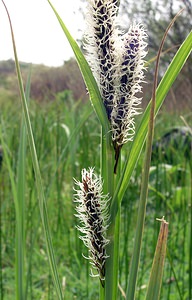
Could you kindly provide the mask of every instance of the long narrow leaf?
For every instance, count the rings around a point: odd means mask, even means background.
[[[17,196],[19,212],[19,217],[17,218],[16,243],[17,254],[18,274],[18,282],[17,289],[19,290],[19,294],[18,299],[22,300],[26,299],[25,290],[25,277],[26,279],[25,272],[25,178],[26,178],[25,174],[26,170],[25,171],[26,165],[26,141],[27,137],[26,134],[26,130],[24,122],[24,116],[22,116],[21,129],[20,140],[18,160],[17,169]]]
[[[6,164],[10,179],[12,192],[15,207],[16,225],[16,235],[17,235],[20,228],[18,228],[19,222],[19,211],[18,196],[17,191],[16,184],[12,168],[11,169],[11,164],[10,160],[6,143],[4,139],[2,129],[3,125],[1,121],[0,134],[0,139],[2,144],[4,156]],[[16,261],[15,266],[15,275],[16,293],[15,298],[16,300],[23,299],[23,295],[22,297],[23,292],[23,288],[20,283],[20,270],[19,268],[20,260],[18,257],[19,254],[18,245],[16,245],[16,249],[15,258]]]
[[[49,0],[48,1],[54,12],[67,38],[74,53],[78,63],[84,79],[86,85],[89,92],[90,98],[99,120],[103,128],[105,133],[109,132],[109,124],[106,112],[104,106],[102,98],[95,79],[90,68],[88,63],[81,51],[81,50],[76,42],[72,37],[64,23],[54,7],[53,6]]]
[[[24,115],[22,115],[21,128],[19,148],[18,162],[17,167],[17,195],[18,201],[19,215],[17,220],[16,243],[17,254],[18,274],[18,284],[17,288],[19,292],[18,299],[23,300],[27,299],[26,277],[25,254],[25,202],[26,168],[26,149],[27,141],[26,128],[24,122]],[[30,87],[31,70],[30,70],[27,82],[26,89],[26,96],[27,102],[29,101]]]
[[[151,103],[147,137],[145,154],[143,166],[141,186],[139,205],[138,210],[137,223],[136,227],[132,258],[130,266],[130,273],[129,277],[128,284],[126,299],[135,299],[137,277],[139,266],[141,249],[143,236],[144,227],[145,219],[148,190],[149,175],[151,158],[152,150],[152,146],[154,130],[155,111],[156,101],[156,93],[158,77],[158,72],[160,60],[160,56],[168,33],[170,29],[173,25],[178,16],[182,11],[182,9],[170,23],[165,32],[161,41],[157,56],[155,67],[154,81],[153,83],[152,98]]]
[[[118,195],[119,201],[122,201],[123,196],[128,186],[131,175],[139,158],[141,152],[147,135],[147,128],[149,120],[150,108],[151,103],[150,102],[144,113],[139,127],[137,131],[128,157],[124,167],[122,171],[120,179],[112,201],[111,211],[113,216],[115,216],[117,212],[117,207],[118,205],[116,201]],[[177,52],[166,72],[159,85],[157,89],[156,96],[156,105],[155,116],[156,116],[164,101],[166,96],[175,80],[179,74],[182,68],[190,54],[192,49],[192,31],[187,37]]]

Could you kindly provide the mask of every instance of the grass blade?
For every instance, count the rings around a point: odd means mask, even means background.
[[[14,176],[10,161],[6,144],[4,140],[3,134],[2,131],[2,126],[3,124],[1,122],[0,133],[0,137],[3,149],[4,156],[9,175],[11,184],[11,186],[13,197],[15,207],[16,225],[16,242],[17,244],[19,240],[18,237],[18,233],[20,229],[19,224],[20,226],[19,217],[19,212],[18,197],[15,179]],[[15,258],[16,262],[15,267],[16,289],[16,296],[15,298],[19,300],[20,299],[24,299],[22,295],[23,295],[23,288],[21,283],[20,282],[21,277],[21,273],[19,269],[20,268],[19,264],[20,265],[19,251],[19,247],[20,246],[16,245],[16,249]]]
[[[18,267],[18,279],[17,290],[19,291],[18,295],[18,299],[27,299],[26,292],[26,287],[25,262],[25,189],[26,181],[25,183],[26,159],[26,147],[27,141],[26,130],[24,122],[24,116],[23,114],[21,125],[21,130],[20,139],[17,170],[17,189],[18,211],[19,215],[17,219],[16,234],[16,248],[17,256],[16,263]],[[27,101],[29,97],[29,93],[30,79],[28,79],[27,86]]]
[[[151,101],[147,107],[144,113],[138,129],[137,129],[135,137],[133,142],[131,148],[129,155],[122,171],[120,179],[118,184],[112,201],[111,211],[114,218],[117,212],[117,202],[116,204],[117,194],[119,201],[122,201],[123,196],[128,186],[131,175],[133,171],[141,153],[147,134],[147,128],[149,120]],[[182,68],[190,54],[192,49],[192,31],[187,37],[177,52],[166,72],[161,81],[157,89],[156,94],[156,103],[155,116],[156,116],[163,103],[164,100],[173,83],[179,74]]]
[[[104,128],[104,132],[107,133],[109,132],[109,124],[106,112],[101,95],[96,82],[88,63],[75,40],[73,39],[67,28],[62,20],[56,10],[53,6],[49,0],[48,1],[54,12],[68,40],[76,58],[83,76],[86,85],[88,89],[91,101],[102,126]]]
[[[146,300],[158,300],[160,296],[163,272],[165,257],[166,253],[166,249],[168,233],[168,223],[162,217],[162,219],[158,221],[162,221],[160,230],[157,244],[153,262],[149,283],[146,296]]]
[[[48,257],[54,283],[58,299],[62,300],[63,298],[62,290],[61,285],[58,274],[52,242],[49,225],[47,209],[43,188],[42,180],[38,161],[36,151],[31,125],[28,108],[24,90],[22,78],[18,60],[14,36],[11,20],[6,6],[3,0],[2,1],[5,8],[9,21],[11,32],[15,60],[17,76],[18,76],[19,87],[21,95],[22,105],[23,110],[25,118],[25,123],[28,136],[29,143],[32,157],[33,164],[36,180],[36,185],[38,194],[40,211],[45,237],[46,244]]]
[[[139,267],[141,248],[143,236],[144,225],[145,219],[148,190],[149,174],[151,158],[152,150],[152,146],[154,130],[155,109],[156,103],[156,93],[158,78],[158,72],[160,57],[163,47],[166,38],[169,30],[178,16],[182,12],[180,11],[171,22],[165,32],[161,42],[157,56],[157,60],[156,61],[154,79],[151,104],[149,121],[148,126],[148,130],[145,155],[143,169],[142,173],[142,177],[140,197],[138,212],[136,229],[134,245],[132,259],[130,267],[130,273],[128,283],[128,287],[126,299],[135,299],[136,283],[137,279],[137,275]]]
[[[17,196],[18,202],[19,214],[17,222],[16,239],[17,258],[18,272],[18,290],[20,290],[18,299],[23,299],[23,300],[27,299],[26,279],[25,258],[26,260],[25,253],[25,195],[26,175],[25,177],[26,171],[26,149],[27,141],[26,128],[24,122],[24,114],[22,117],[20,138],[18,158],[17,173]],[[31,70],[27,80],[26,93],[26,97],[27,103],[29,100],[30,88],[30,84]]]
[[[26,131],[24,123],[24,119],[22,117],[19,148],[17,170],[17,179],[15,180],[13,172],[11,166],[6,145],[1,132],[0,131],[0,136],[2,141],[6,163],[8,170],[11,182],[13,197],[15,206],[16,222],[16,234],[15,238],[16,250],[16,255],[15,253],[16,261],[16,299],[23,300],[27,299],[26,292],[26,282],[25,277],[26,279],[25,258],[25,225],[24,227],[25,219],[25,164],[26,142]],[[30,76],[27,82],[27,98],[29,98]]]
[[[189,167],[190,169],[190,200],[189,204],[190,202],[189,208],[190,206],[190,221],[189,238],[189,299],[192,298],[192,168],[191,163]]]

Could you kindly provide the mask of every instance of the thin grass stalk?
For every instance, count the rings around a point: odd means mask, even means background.
[[[22,115],[20,142],[18,159],[17,172],[17,194],[19,213],[19,217],[17,221],[18,223],[16,227],[16,245],[18,256],[17,254],[18,273],[19,271],[18,277],[19,295],[19,299],[27,300],[26,279],[26,270],[25,263],[26,257],[25,252],[26,248],[25,243],[25,194],[26,178],[25,173],[26,175],[26,149],[27,141],[26,130],[24,122],[24,115]],[[30,74],[27,81],[26,90],[27,102],[29,98],[30,82]]]
[[[189,215],[189,280],[188,284],[189,294],[189,299],[192,299],[192,160],[189,160],[189,197],[189,208],[190,206]],[[192,134],[192,130],[188,123],[186,121],[183,117],[184,116],[179,117],[181,118],[185,125],[190,131],[191,135]],[[191,155],[192,153],[192,143],[191,146]]]
[[[100,281],[100,287],[99,300],[104,300],[105,298],[105,290]]]
[[[118,293],[119,274],[119,252],[120,238],[120,234],[121,216],[121,206],[119,206],[117,215],[115,221],[114,241],[114,249],[113,266],[114,264],[113,271],[114,269],[113,277],[114,275],[113,282],[113,298],[111,299],[117,299]],[[115,183],[118,182],[121,170],[121,154],[119,157],[117,169],[117,174],[115,174]],[[118,203],[118,200],[117,201]]]
[[[177,300],[183,300],[183,298],[181,290],[179,283],[179,281],[177,277],[176,270],[175,272],[175,267],[172,259],[172,255],[171,255],[168,247],[166,253],[170,266],[170,268],[174,278],[176,287],[178,292],[179,299]]]
[[[141,247],[144,228],[145,217],[148,191],[149,173],[151,160],[152,148],[153,137],[154,131],[155,109],[156,103],[156,93],[158,76],[158,72],[160,57],[166,37],[170,28],[171,28],[181,11],[180,11],[172,21],[169,25],[162,39],[159,49],[156,62],[154,80],[152,95],[149,124],[148,127],[148,133],[146,145],[146,149],[143,168],[142,175],[142,179],[140,196],[139,207],[138,211],[137,222],[133,252],[130,268],[130,272],[128,282],[128,287],[126,297],[127,300],[131,299],[135,299],[136,285],[140,259]]]
[[[19,212],[19,217],[17,218],[16,235],[16,245],[17,259],[16,263],[18,266],[18,288],[19,292],[18,295],[18,299],[22,300],[26,299],[25,288],[25,277],[26,279],[25,272],[25,184],[25,171],[26,165],[25,161],[26,155],[26,132],[24,123],[24,119],[22,117],[21,132],[20,141],[19,154],[17,170],[18,170],[17,179],[18,177],[17,186],[17,192],[18,198],[17,196]]]
[[[189,299],[192,299],[192,163],[190,163],[189,170],[190,168],[190,173],[189,178],[190,176],[190,206],[189,204],[190,210],[189,229]]]
[[[108,234],[108,238],[110,239],[110,243],[108,247],[107,248],[107,253],[109,256],[106,261],[106,267],[105,288],[105,300],[108,300],[117,299],[118,283],[119,260],[119,241],[120,223],[121,217],[120,219],[121,210],[119,209],[118,213],[115,220],[115,224],[111,225]]]
[[[53,249],[52,241],[50,231],[48,217],[47,208],[43,188],[42,180],[36,151],[31,124],[29,114],[27,103],[24,90],[23,85],[17,54],[12,25],[9,13],[5,4],[3,0],[2,1],[4,6],[7,14],[10,26],[13,46],[15,60],[16,68],[21,96],[23,112],[24,112],[26,129],[28,134],[28,138],[31,152],[34,170],[36,179],[36,183],[39,201],[40,213],[44,231],[48,257],[52,274],[53,280],[58,298],[58,299],[63,300],[63,295],[61,285],[59,278],[56,264],[55,255]]]
[[[109,239],[109,245],[107,245],[106,250],[108,257],[106,260],[106,267],[105,284],[104,288],[102,292],[101,299],[110,300],[117,298],[118,278],[118,273],[119,251],[119,242],[120,220],[120,209],[119,212],[114,223],[109,225],[109,229],[107,233],[107,239]],[[104,181],[103,189],[105,194],[108,194],[111,199],[114,192],[115,187],[115,183],[118,177],[117,175],[114,175],[114,150],[112,146],[111,137],[110,133],[105,134],[102,129],[101,157],[101,171],[102,177]],[[120,170],[120,161],[119,166],[118,170]]]
[[[101,131],[101,152],[100,156],[101,160],[100,164],[101,166],[101,175],[104,181],[103,186],[103,190],[104,194],[109,194],[109,197],[112,197],[114,189],[114,176],[113,171],[114,161],[114,157],[112,145],[109,133],[106,134],[102,126]]]
[[[16,225],[16,238],[15,243],[16,241],[15,261],[15,277],[16,293],[15,298],[18,300],[23,299],[23,291],[21,283],[20,285],[20,280],[21,276],[20,275],[19,264],[20,260],[19,255],[19,246],[18,244],[20,241],[18,237],[18,233],[20,229],[21,231],[19,219],[20,218],[19,213],[19,206],[17,190],[13,172],[8,154],[7,147],[3,137],[2,128],[3,123],[2,125],[1,123],[0,131],[0,135],[1,141],[4,151],[4,155],[5,161],[8,171],[10,179],[12,192],[13,196],[14,203],[15,207]],[[19,229],[18,227],[19,225]]]
[[[120,237],[120,233],[121,215],[121,207],[119,207],[118,212],[116,218],[115,224],[114,241],[114,255],[113,259],[114,269],[113,267],[114,271],[113,276],[114,276],[113,281],[113,298],[111,299],[117,299],[118,294],[119,270],[119,251]]]
[[[3,300],[4,295],[3,278],[3,266],[2,253],[3,249],[2,245],[3,245],[2,235],[2,231],[1,229],[0,231],[0,294]],[[2,229],[3,228],[2,221],[2,197],[3,199],[1,192],[0,193],[0,228]]]
[[[107,156],[107,152],[106,139],[105,134],[102,127],[101,128],[101,142],[100,165],[100,169],[101,175],[104,180],[103,185],[103,193],[106,194],[107,194],[108,184],[108,178],[107,163],[107,159],[106,161]],[[104,300],[105,298],[105,287],[103,286],[101,280],[100,282],[100,291],[99,300]]]
[[[103,190],[105,194],[109,194],[109,197],[112,198],[114,187],[115,182],[114,181],[114,174],[113,170],[114,166],[113,149],[110,140],[109,134],[105,134],[102,128],[101,135],[101,140],[102,138],[101,146],[101,172],[104,184],[103,185]],[[106,249],[107,255],[109,256],[106,260],[106,266],[105,285],[102,291],[100,300],[105,299],[112,299],[114,284],[113,280],[115,279],[114,268],[114,234],[115,228],[113,223],[112,226],[109,226],[109,230],[107,236],[110,242]]]
[[[148,190],[149,172],[150,166],[152,149],[152,145],[154,129],[155,104],[157,78],[158,64],[159,62],[157,57],[157,62],[155,74],[155,78],[153,91],[153,95],[151,104],[150,117],[148,128],[148,133],[146,149],[142,175],[142,179],[140,197],[138,213],[137,218],[137,222],[135,238],[131,263],[130,268],[126,298],[127,300],[131,299],[135,299],[136,285],[138,271],[140,258],[142,238],[143,236],[144,224],[145,218]],[[159,58],[161,52],[159,50]]]
[[[108,300],[117,299],[118,286],[119,264],[119,245],[120,231],[121,215],[121,211],[120,206],[118,212],[118,213],[113,223],[110,223],[108,228],[107,237],[110,241],[109,245],[107,245],[107,255],[109,256],[106,261],[106,269],[105,288],[105,300]],[[121,161],[119,157],[119,161],[117,173],[114,177],[114,186],[119,177],[121,166]],[[112,166],[112,175],[114,171],[113,165],[114,167],[113,163]]]

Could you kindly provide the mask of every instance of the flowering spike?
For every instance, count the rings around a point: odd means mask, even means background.
[[[115,77],[115,70],[114,66],[116,65],[115,46],[115,42],[118,35],[118,30],[116,27],[116,17],[118,10],[118,4],[119,0],[89,0],[89,4],[87,16],[87,28],[85,38],[86,41],[87,59],[91,66],[94,75],[98,84],[103,100],[109,120],[110,120],[111,116],[113,101],[115,90],[115,85],[114,81]]]
[[[84,169],[82,171],[82,182],[75,180],[75,184],[79,187],[76,191],[75,200],[79,205],[75,208],[78,214],[75,215],[80,219],[81,226],[77,226],[78,230],[83,234],[80,238],[82,239],[85,245],[89,250],[89,258],[91,261],[91,265],[99,272],[96,276],[100,277],[101,282],[103,282],[105,275],[105,262],[107,257],[105,248],[109,241],[103,236],[107,228],[106,224],[107,220],[106,213],[106,206],[108,202],[106,198],[102,193],[102,184],[101,179],[96,176],[93,168],[89,168],[88,170]]]
[[[146,34],[143,28],[140,24],[133,24],[129,29],[128,33],[124,34],[117,28],[117,17],[119,0],[89,0],[89,10],[87,16],[88,25],[85,38],[86,42],[87,58],[89,62],[101,93],[106,111],[111,127],[111,131],[112,139],[115,151],[115,173],[121,148],[127,141],[132,141],[135,131],[134,116],[140,113],[138,107],[141,101],[141,98],[136,97],[136,93],[141,92],[141,87],[140,83],[143,81],[144,77],[143,71],[144,67],[144,57],[146,53],[145,49],[147,45],[145,42]]]
[[[143,82],[144,76],[143,70],[144,68],[144,61],[143,59],[146,54],[145,49],[147,45],[144,41],[146,38],[146,34],[143,28],[140,24],[133,24],[130,28],[127,34],[122,37],[121,58],[121,63],[117,71],[119,74],[119,90],[116,91],[116,96],[114,99],[112,115],[111,121],[112,131],[112,139],[116,146],[120,146],[124,144],[128,141],[131,141],[135,132],[134,116],[140,113],[138,107],[142,99],[135,96],[136,93],[141,92],[142,87],[141,87],[140,83]]]

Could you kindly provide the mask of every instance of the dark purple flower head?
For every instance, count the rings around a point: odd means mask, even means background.
[[[78,229],[83,235],[80,237],[89,250],[89,258],[93,267],[99,272],[95,276],[99,276],[103,283],[105,276],[105,262],[107,257],[105,248],[108,243],[104,235],[107,227],[106,224],[107,222],[106,209],[108,201],[107,202],[107,197],[102,195],[102,184],[101,179],[97,177],[94,173],[94,169],[90,168],[88,170],[84,169],[82,171],[82,181],[75,181],[77,186],[75,200],[79,204],[76,208],[77,214],[76,216],[79,218],[81,225],[77,227]]]
[[[124,36],[117,26],[118,22],[117,16],[118,10],[118,0],[89,0],[89,7],[87,15],[87,21],[86,42],[87,58],[97,82],[101,93],[111,127],[112,138],[114,145],[121,146],[128,141],[132,139],[135,131],[134,116],[139,113],[138,106],[142,100],[135,95],[141,91],[141,83],[144,77],[143,73],[144,65],[143,59],[146,54],[146,34],[143,28],[140,24],[133,24]]]
[[[140,112],[137,106],[141,103],[141,98],[139,98],[135,95],[142,90],[141,83],[143,82],[144,76],[143,70],[144,68],[144,61],[143,59],[146,54],[145,50],[147,45],[145,42],[146,34],[143,28],[140,24],[133,24],[130,28],[127,34],[124,35],[121,42],[122,44],[120,52],[121,52],[121,63],[118,69],[119,82],[118,89],[116,94],[117,96],[114,103],[112,114],[111,122],[113,130],[112,131],[112,138],[116,145],[122,145],[133,138],[135,131],[134,116]]]

